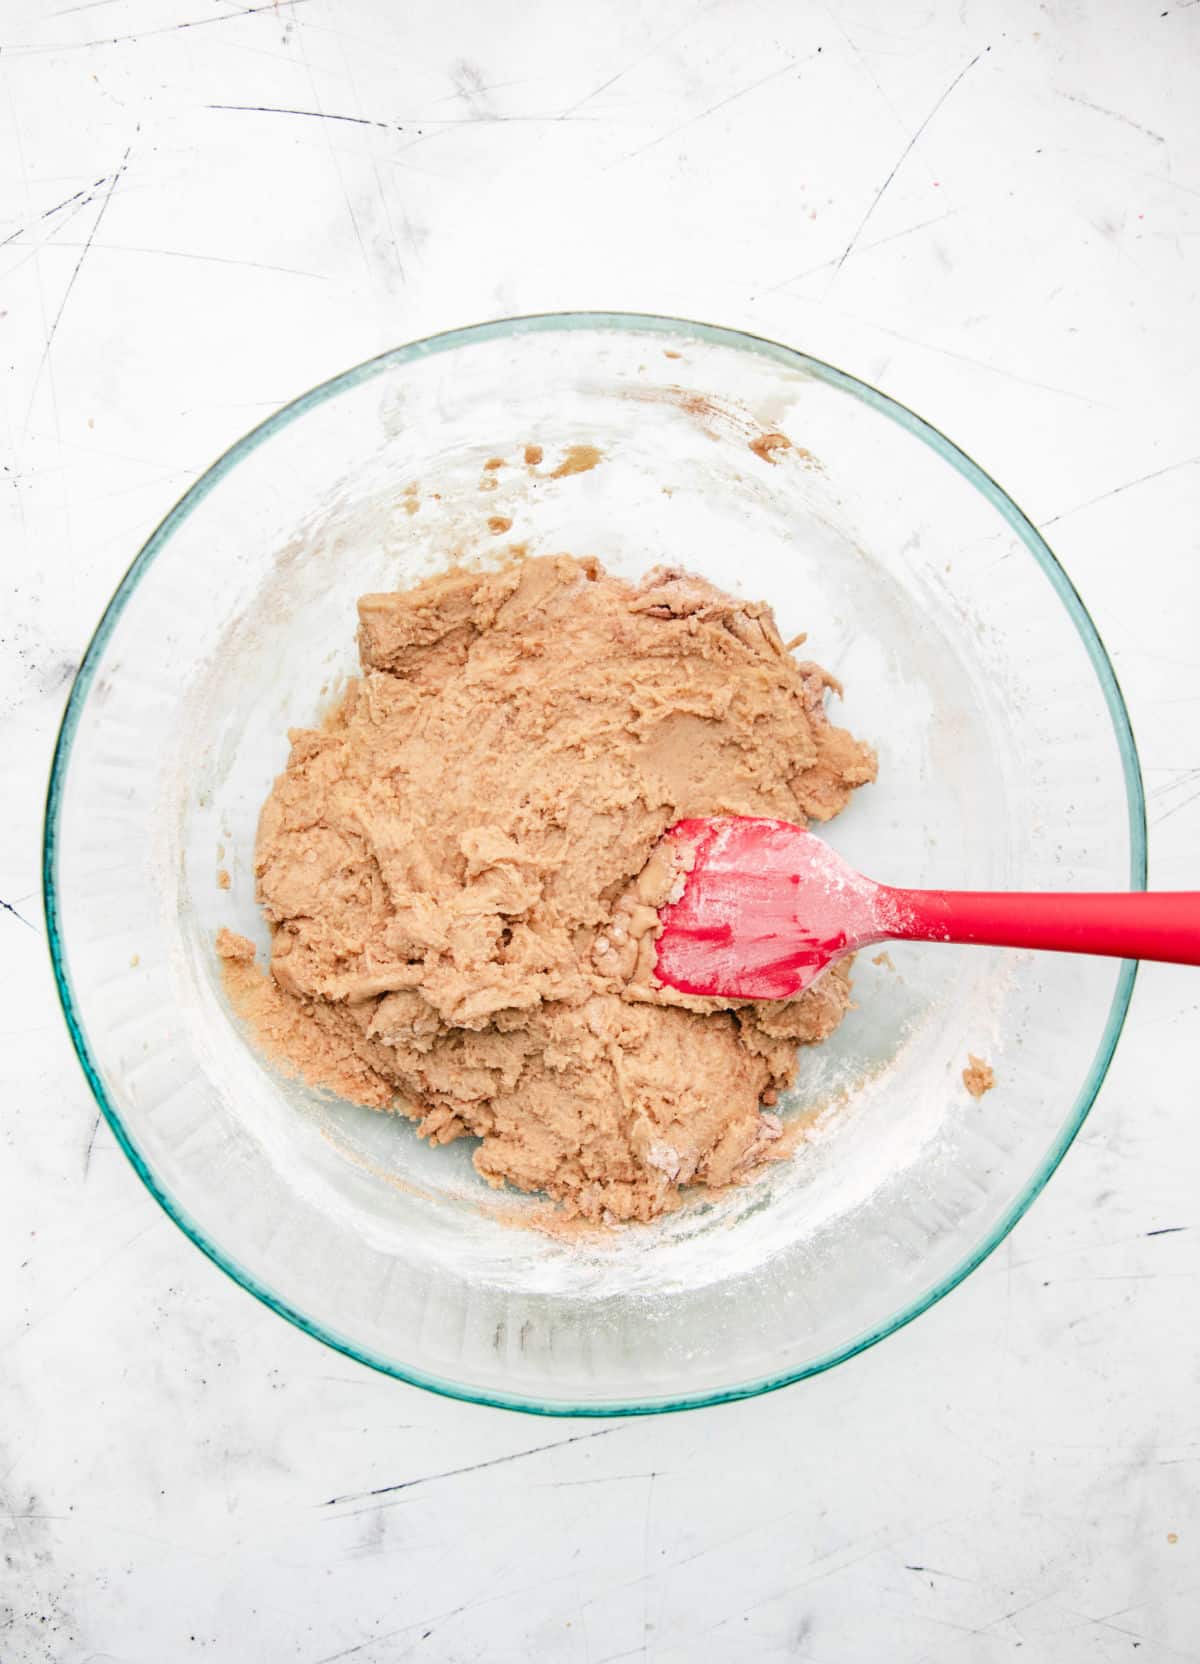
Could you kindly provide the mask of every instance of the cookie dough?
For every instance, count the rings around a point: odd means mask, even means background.
[[[850,994],[846,960],[794,1002],[735,1004],[677,995],[654,980],[655,910],[678,877],[657,846],[679,817],[730,814],[827,821],[876,770],[872,750],[826,718],[825,696],[838,685],[819,665],[792,660],[767,605],[736,600],[681,570],[658,568],[636,585],[606,574],[596,561],[562,555],[524,560],[495,572],[457,570],[408,590],[359,600],[361,672],[322,727],[291,731],[291,754],[262,811],[255,856],[258,894],[273,935],[269,977],[257,968],[247,939],[222,931],[218,944],[232,996],[266,1050],[306,1078],[358,1102],[411,1116],[434,1144],[476,1136],[475,1166],[488,1181],[546,1193],[588,1220],[646,1220],[676,1204],[681,1185],[726,1186],[767,1160],[782,1128],[768,1107],[796,1075],[798,1046],[824,1039],[843,1018]]]
[[[974,1099],[979,1100],[995,1086],[995,1075],[993,1069],[985,1060],[968,1051],[968,1065],[962,1072],[962,1079],[967,1091]]]

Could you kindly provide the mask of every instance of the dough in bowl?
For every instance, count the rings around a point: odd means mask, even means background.
[[[824,706],[834,678],[788,651],[767,605],[737,600],[678,569],[657,568],[635,585],[607,574],[596,561],[561,555],[521,560],[495,572],[456,570],[401,592],[359,600],[361,673],[320,727],[291,731],[291,754],[262,811],[255,856],[258,895],[273,934],[269,974],[256,967],[251,943],[227,930],[217,938],[230,993],[265,1051],[309,1080],[362,1104],[410,1116],[433,1143],[476,1136],[475,1166],[488,1181],[545,1193],[587,1220],[646,1220],[677,1204],[682,1185],[726,1186],[769,1159],[782,1127],[769,1106],[796,1075],[799,1046],[820,1041],[840,1023],[849,1001],[849,962],[842,961],[793,1002],[727,1003],[674,994],[653,977],[656,913],[675,876],[657,846],[680,817],[733,814],[827,821],[876,770],[872,749],[828,721]]]

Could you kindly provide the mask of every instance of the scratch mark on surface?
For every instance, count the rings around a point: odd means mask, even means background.
[[[497,90],[503,90],[518,86],[529,85],[530,77],[518,78],[479,84],[474,90],[476,95],[487,94]],[[432,105],[439,105],[459,100],[463,97],[463,91],[456,86],[453,91],[432,100]],[[346,38],[343,33],[339,31],[339,38]]]
[[[1080,402],[1094,408],[1108,408],[1102,402],[1082,393],[1040,382],[968,354],[927,342],[862,317],[857,314],[830,306],[831,311],[908,345],[962,362],[1020,384]]]
[[[643,1573],[606,1588],[586,1601],[585,1606],[595,1605],[617,1593],[641,1584],[648,1577],[658,1577],[661,1571],[673,1572],[700,1559],[725,1551],[734,1544],[764,1532],[776,1531],[785,1522],[804,1512],[804,1506],[800,1504],[770,1518],[758,1518],[751,1524],[670,1561],[665,1568],[657,1568],[653,1573]],[[882,1530],[872,1534],[876,1540],[873,1545],[846,1560],[847,1545],[817,1556],[801,1567],[804,1572],[819,1566],[825,1568],[791,1585],[788,1594],[835,1575],[887,1549],[902,1534],[899,1530],[886,1535]],[[955,1513],[925,1523],[924,1529],[935,1530],[961,1516]],[[785,1597],[780,1594],[768,1597],[757,1606]]]
[[[21,129],[11,77],[5,88],[11,116],[15,149],[21,174],[27,222],[33,222],[29,189],[29,171],[21,136]],[[27,258],[33,260],[33,276],[38,298],[38,315],[42,330],[47,331],[49,315],[42,264],[36,248]],[[53,365],[49,363],[47,371],[51,407],[56,435],[60,437],[62,430]],[[28,435],[34,409],[33,400],[43,361],[39,361],[26,411],[22,439],[22,448]],[[23,534],[27,531],[23,493],[18,489],[17,498],[18,513]],[[70,516],[65,525],[68,554],[73,553]],[[73,209],[67,217],[68,222],[77,210]]]
[[[64,208],[84,197],[90,191],[94,191],[105,182],[107,176],[102,176],[90,185],[83,187],[67,198],[40,213],[37,224],[59,212]],[[19,227],[0,241],[0,248],[7,246],[31,230],[30,224]]]
[[[1200,788],[1185,796],[1153,818],[1151,824],[1157,826],[1161,824],[1200,799]]]
[[[132,254],[197,261],[326,281],[325,274],[296,268],[284,267],[265,262],[221,256],[194,251],[135,245],[116,244],[107,242],[97,245],[104,253]],[[64,249],[84,246],[57,238],[54,246]]]
[[[132,141],[127,147],[117,170],[110,176],[108,186],[89,234],[66,286],[63,296],[50,328],[39,365],[34,377],[31,392],[31,408],[41,370],[49,354],[57,331],[82,268],[104,218],[117,186],[126,169],[132,149]]]
[[[1045,1601],[1046,1595],[1040,1594],[978,1627],[968,1628],[966,1632],[968,1636],[989,1636],[1002,1624],[1010,1622],[1013,1618],[1034,1609]],[[956,1628],[961,1627],[957,1625],[949,1625]]]
[[[388,193],[385,189],[376,155],[372,153],[368,159],[375,186],[376,196],[390,238],[396,274],[403,285],[407,279],[406,267],[392,214]],[[350,56],[339,40],[339,47],[354,100],[361,113],[363,104],[351,66]],[[405,230],[410,230],[406,213],[404,219]],[[414,253],[419,245],[412,242]]]
[[[1115,120],[1143,134],[1158,143],[1166,144],[1165,137],[1119,112],[1093,102],[1083,97],[1059,90],[1058,96],[1108,118]]]
[[[344,123],[403,133],[410,128],[433,128],[437,129],[513,123],[552,123],[561,120],[561,116],[534,114],[512,114],[484,112],[467,116],[438,118],[410,117],[395,121],[388,121],[356,115],[291,107],[259,106],[223,103],[213,103],[205,106],[208,110],[250,113],[276,114]]]
[[[961,69],[935,103],[907,143],[869,205],[835,267],[834,278],[838,274],[853,251],[870,219],[904,163],[934,118],[967,74],[990,48],[989,46],[975,56]]]
[[[1061,1284],[1080,1283],[1158,1281],[1165,1280],[1193,1280],[1199,1273],[1191,1271],[1177,1272],[1129,1273],[1107,1274],[1087,1274],[1076,1277],[1064,1277],[1057,1279]]]
[[[1010,1343],[1013,1296],[1013,1243],[1010,1235],[1005,1244],[1005,1291],[1001,1375],[1007,1374],[1010,1359]]]
[[[960,210],[953,209],[860,246],[857,252],[861,255],[905,238],[931,226],[941,223],[955,216]],[[761,296],[772,294],[792,283],[817,273],[837,264],[837,257],[832,257],[795,273],[760,292]]]
[[[217,103],[205,105],[208,110],[274,114],[346,123],[390,131],[404,131],[404,124],[397,122],[390,122],[354,115],[289,107],[255,106],[237,104]]]
[[[649,1644],[649,1605],[652,1583],[650,1576],[652,1510],[656,1473],[651,1471],[647,1485],[643,1535],[643,1570],[646,1575],[646,1580],[643,1587],[642,1620],[643,1639],[641,1649],[644,1658]]]
[[[658,1470],[574,1479],[542,1482],[531,1488],[575,1488],[586,1486],[628,1482],[653,1479],[659,1477]]]
[[[333,142],[323,124],[322,131],[325,141],[331,170],[337,182],[348,218],[356,240],[365,272],[369,281],[372,275],[372,266],[361,229]],[[307,49],[304,31],[296,24],[295,35],[296,43],[307,77],[311,97],[318,115],[323,114],[315,76]]]
[[[421,1631],[420,1638],[403,1652],[389,1655],[388,1664],[401,1664],[402,1660],[409,1658],[421,1641],[428,1639],[435,1631],[467,1612],[476,1612],[483,1607],[516,1600],[531,1593],[541,1594],[552,1587],[575,1578],[574,1571],[552,1577],[543,1577],[534,1582],[514,1588],[506,1588],[495,1594],[461,1602],[453,1608],[423,1617],[387,1634],[376,1636],[349,1649],[316,1660],[313,1664],[330,1664],[365,1648],[416,1631]]]
[[[705,1635],[713,1633],[740,1617],[744,1619],[750,1614],[783,1600],[791,1598],[800,1590],[846,1571],[883,1551],[899,1533],[894,1533],[891,1538],[866,1551],[799,1582],[774,1594],[765,1597],[745,1607],[739,1607],[704,1630]],[[968,1634],[974,1633],[965,1625],[924,1614],[924,1621]],[[819,1564],[834,1556],[824,1555],[812,1564]]]
[[[85,1152],[83,1166],[83,1180],[87,1180],[90,1170],[90,1165],[99,1128],[101,1116],[97,1109],[90,1132]]]
[[[45,55],[134,42],[154,36],[186,30],[211,24],[223,23],[265,12],[277,13],[286,7],[294,7],[307,3],[307,0],[271,0],[267,3],[200,19],[186,20],[133,33],[81,42],[69,42],[52,45],[18,43],[8,49],[23,55]]]
[[[1145,1235],[1148,1238],[1180,1233],[1187,1230],[1188,1226],[1179,1226],[1177,1227],[1168,1227],[1160,1228],[1146,1232]]]
[[[26,246],[26,252],[3,272],[5,281],[32,262],[36,262],[43,250],[52,246],[64,248],[81,247],[79,243],[70,243],[64,240],[62,235],[91,204],[95,199],[94,194],[89,193],[58,218],[54,224],[46,229],[39,240],[32,240]],[[42,318],[43,329],[47,327],[48,314],[45,307],[43,295]]]
[[[1088,1623],[1108,1623],[1113,1619],[1144,1610],[1151,1602],[1143,1600],[1135,1602],[1122,1608],[1107,1612],[1096,1617],[1081,1613],[1073,1614],[1082,1618]],[[1176,1593],[1192,1593],[1197,1585],[1190,1584]],[[1195,1663],[1193,1654],[1193,1664]]]
[[[392,1495],[422,1485],[479,1471],[556,1449],[601,1438],[619,1430],[613,1426],[551,1442],[503,1456],[361,1492],[334,1496],[319,1506],[326,1508],[387,1495]]]
[[[1139,1633],[1110,1622],[1106,1617],[1095,1617],[1063,1604],[1061,1608],[1063,1612],[1078,1618],[1080,1623],[1063,1632],[1068,1634],[1080,1629],[1095,1627],[1109,1630],[1131,1641],[1134,1647],[1141,1647],[1144,1638]],[[1197,1664],[1198,1655],[1193,1652],[1185,1653],[1177,1649],[1163,1645],[1160,1641],[1158,1650],[1163,1657],[1179,1658],[1187,1664]],[[1133,1611],[1139,1610],[1149,1603],[1143,1602],[1126,1610]]]
[[[839,19],[836,9],[822,1],[821,8],[839,34],[864,75],[870,80],[881,100],[887,107],[899,127],[904,128],[907,124],[872,69],[869,63]]]
[[[561,112],[558,120],[567,120],[585,105],[608,90],[652,57],[665,46],[689,29],[706,13],[724,0],[709,0],[696,13],[677,28],[656,41],[641,55]]]
[[[23,915],[14,904],[0,898],[0,908],[14,917],[31,930],[38,934],[36,926]]]
[[[1175,775],[1174,779],[1164,782],[1153,788],[1148,795],[1151,800],[1172,793],[1181,787],[1200,778],[1200,767],[1193,767],[1173,769],[1158,769],[1148,766],[1143,769],[1143,773],[1160,772],[1169,772]],[[1189,664],[1188,669],[1200,668]]]
[[[157,1219],[152,1219],[106,1256],[82,1278],[36,1318],[29,1322],[24,1330],[15,1338],[19,1341],[24,1339],[63,1310],[83,1288],[104,1272],[122,1255],[157,1225]]]
[[[795,68],[801,60],[791,60],[780,66],[753,82],[728,95],[693,117],[659,135],[620,159],[616,165],[629,161],[702,121],[734,102],[746,96]]]
[[[71,15],[81,12],[100,8],[115,3],[119,3],[119,0],[85,0],[85,3],[55,10],[48,15],[52,17]]]
[[[1192,197],[1200,198],[1200,188],[1185,184],[1166,173],[1135,166],[1121,158],[1115,158],[1109,154],[1082,147],[1046,146],[1043,153],[1048,156],[1058,155],[1095,161],[1139,179],[1144,179],[1171,191],[1177,191]]]
[[[1200,462],[1200,454],[1180,460],[1124,483],[1059,513],[1038,524],[1039,529],[1043,529],[1077,513],[1148,482],[1180,469]]]
[[[409,1625],[393,1631],[373,1636],[362,1642],[332,1654],[323,1655],[320,1659],[315,1660],[313,1664],[336,1664],[336,1661],[348,1658],[370,1647],[384,1643],[406,1633],[415,1626]]]

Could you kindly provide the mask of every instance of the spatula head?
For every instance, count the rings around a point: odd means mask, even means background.
[[[845,864],[826,843],[800,826],[774,819],[730,817],[679,821],[666,835],[678,845],[683,865],[690,863],[681,897],[661,908],[656,971],[659,981],[681,992],[735,999],[787,999],[801,992],[836,958],[882,936],[875,909],[878,887]]]

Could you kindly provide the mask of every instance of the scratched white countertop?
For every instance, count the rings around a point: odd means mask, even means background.
[[[83,0],[0,0],[0,638],[0,1082],[0,1661],[5,1664],[171,1664],[191,1657],[310,1664],[807,1661],[811,1664],[1167,1664],[1200,1658],[1200,1104],[1195,1061],[1200,972],[1145,967],[1110,1078],[1061,1171],[1001,1249],[955,1293],[905,1331],[831,1374],[761,1400],[673,1417],[595,1424],[538,1420],[443,1401],[360,1368],[291,1329],[224,1278],[160,1213],[98,1120],[52,994],[39,900],[40,821],[49,752],[74,669],[98,614],[146,533],[210,460],[265,413],[330,374],[405,339],[490,316],[581,306],[666,311],[782,338],[879,385],[959,440],[1046,530],[1106,638],[1131,707],[1149,792],[1153,884],[1200,885],[1200,445],[1196,393],[1200,371],[1200,4],[1189,0],[548,0]]]

